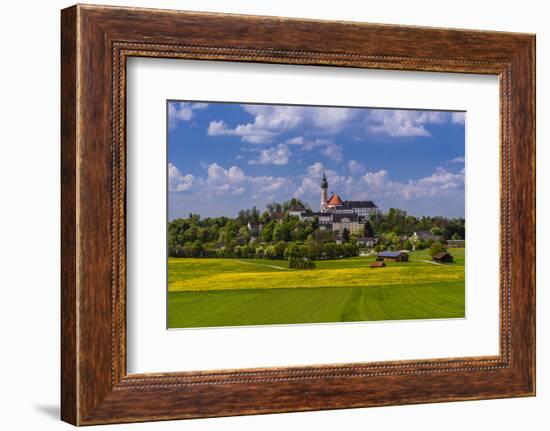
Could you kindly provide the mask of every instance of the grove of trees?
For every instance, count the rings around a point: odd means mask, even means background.
[[[401,210],[392,208],[385,214],[380,214],[365,222],[364,228],[360,235],[351,234],[346,228],[343,232],[333,232],[321,229],[316,218],[311,221],[300,221],[298,217],[290,216],[287,210],[300,203],[309,211],[307,206],[297,199],[286,202],[269,204],[266,211],[261,212],[255,207],[240,211],[235,218],[223,217],[214,217],[202,218],[197,214],[191,214],[186,218],[174,219],[168,223],[168,252],[170,257],[204,257],[286,259],[294,261],[296,265],[309,266],[305,262],[318,260],[357,256],[362,248],[358,241],[358,236],[377,237],[376,251],[404,249],[412,249],[413,245],[408,237],[417,231],[430,231],[434,235],[441,235],[442,242],[446,239],[464,239],[464,219],[449,219],[442,217],[414,217]],[[429,248],[435,241],[419,241],[414,244],[416,249]]]

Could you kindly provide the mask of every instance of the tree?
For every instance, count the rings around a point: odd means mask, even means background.
[[[426,242],[419,240],[421,241],[416,242],[415,245],[415,250],[423,250],[427,248],[428,247],[426,243]]]
[[[447,247],[444,245],[438,242],[434,242],[430,247],[429,251],[429,255],[432,257],[438,253],[443,252],[447,252]]]
[[[262,213],[259,220],[261,223],[266,224],[270,222],[271,221],[271,217],[269,211],[266,211]]]
[[[348,242],[350,238],[350,231],[346,228],[344,228],[342,234],[342,238],[344,242]]]
[[[239,240],[243,243],[248,243],[250,239],[250,234],[248,228],[245,226],[243,226],[239,229],[238,234]]]
[[[284,258],[284,254],[287,244],[283,241],[279,241],[276,245],[275,243],[274,250],[275,254],[274,255],[274,259],[282,259]]]
[[[441,229],[437,226],[435,226],[431,228],[430,231],[432,235],[442,235]]]
[[[316,266],[314,262],[310,260],[302,258],[292,258],[289,263],[289,268],[296,269],[315,269]]]
[[[374,230],[370,221],[368,219],[365,223],[364,228],[364,235],[367,237],[374,237],[375,235]]]
[[[374,247],[374,250],[377,252],[381,252],[385,250],[386,248],[384,244],[380,243],[378,244]]]
[[[260,216],[260,212],[254,205],[251,211],[250,216],[251,221],[255,223],[259,222]]]
[[[284,256],[287,260],[300,258],[300,248],[298,244],[294,243],[290,243],[286,248],[284,252]]]
[[[459,234],[455,232],[451,237],[452,240],[461,240],[461,238]]]
[[[260,236],[263,241],[268,243],[272,242],[273,234],[274,227],[276,223],[275,221],[270,221],[265,225],[261,231]]]
[[[324,254],[325,254],[327,258],[332,259],[338,256],[338,251],[336,247],[336,243],[328,242],[324,244],[323,248]]]
[[[202,257],[203,253],[203,245],[202,241],[199,240],[195,240],[191,246],[191,250],[190,250],[192,258],[193,257]]]

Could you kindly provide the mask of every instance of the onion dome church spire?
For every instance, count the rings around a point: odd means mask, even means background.
[[[326,211],[326,206],[328,198],[328,192],[327,194],[328,186],[328,182],[326,178],[326,173],[324,172],[321,182],[321,196],[320,209],[321,213]]]
[[[324,172],[321,182],[321,188],[324,189],[328,189],[328,182],[326,178],[326,172]]]

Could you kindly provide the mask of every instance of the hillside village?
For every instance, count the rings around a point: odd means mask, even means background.
[[[237,218],[219,217],[201,219],[200,215],[191,214],[186,218],[178,218],[168,223],[168,254],[173,257],[218,257],[284,259],[298,258],[311,261],[365,255],[376,252],[389,252],[427,249],[438,243],[437,251],[446,252],[448,248],[464,247],[465,223],[463,218],[427,217],[417,217],[409,215],[404,210],[391,208],[387,213],[380,211],[374,202],[344,200],[336,193],[328,194],[328,182],[324,174],[320,183],[320,211],[313,211],[307,204],[296,198],[282,203],[270,203],[262,214],[256,207],[238,212]]]

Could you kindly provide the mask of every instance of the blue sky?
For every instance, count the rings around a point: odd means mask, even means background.
[[[168,164],[169,186],[168,197],[169,219],[186,216],[191,212],[206,216],[235,216],[239,210],[256,206],[263,211],[267,203],[297,197],[309,203],[314,210],[318,210],[320,197],[319,185],[322,174],[326,170],[330,192],[334,191],[344,199],[370,199],[384,211],[392,207],[401,208],[414,215],[440,215],[454,217],[464,217],[464,185],[465,113],[460,112],[359,108],[168,101]]]

